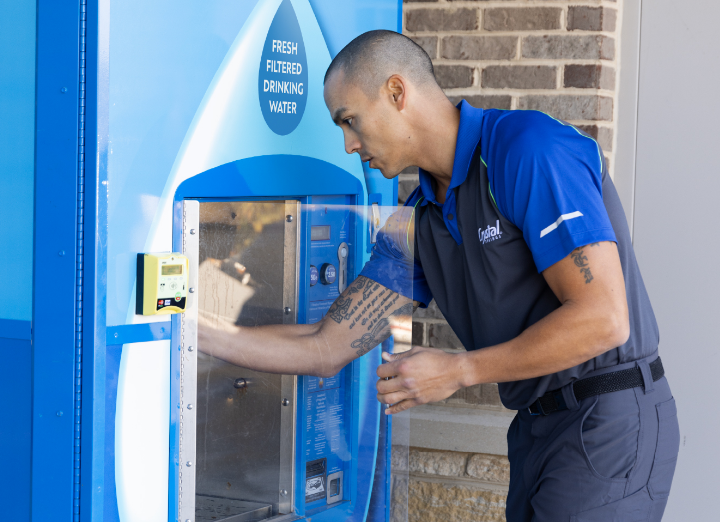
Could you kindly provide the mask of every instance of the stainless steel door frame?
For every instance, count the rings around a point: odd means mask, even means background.
[[[280,477],[280,492],[279,513],[292,513],[294,505],[296,420],[297,404],[297,376],[291,376],[283,375],[281,384],[283,400],[283,407],[281,415]],[[285,204],[284,259],[283,300],[284,311],[283,324],[297,324],[298,292],[299,276],[300,210],[300,202],[296,200],[288,200]]]
[[[195,407],[197,391],[197,340],[198,302],[196,290],[198,286],[199,236],[199,201],[185,200],[183,204],[183,227],[182,234],[183,252],[189,259],[189,288],[186,312],[181,315],[181,354],[179,388],[179,402],[177,406],[180,410],[179,421],[179,446],[178,450],[180,462],[178,466],[178,513],[181,520],[195,520],[196,460],[196,411]]]

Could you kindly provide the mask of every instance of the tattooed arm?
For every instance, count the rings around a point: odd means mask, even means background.
[[[221,329],[201,320],[198,335],[199,346],[202,351],[236,365],[256,370],[274,373],[332,376],[348,363],[373,349],[390,336],[390,321],[393,316],[411,315],[414,307],[413,301],[361,275],[343,293],[333,304],[322,321],[312,325],[271,325],[255,327],[243,327],[227,326]]]
[[[390,318],[394,316],[409,316],[417,306],[408,299],[365,277],[361,276],[333,303],[324,321],[331,320],[343,327],[339,328],[331,324],[326,328],[338,333],[344,331],[346,327],[349,332],[354,330],[356,334],[348,337],[360,336],[352,341],[351,346],[359,358],[390,336]]]
[[[379,401],[394,405],[386,412],[395,413],[416,405],[439,400],[448,396],[460,387],[483,383],[514,381],[546,375],[573,367],[624,343],[629,337],[629,322],[624,280],[616,244],[612,242],[602,242],[575,249],[564,259],[544,271],[543,276],[561,304],[559,308],[528,328],[516,338],[501,344],[470,352],[454,355],[438,353],[434,350],[415,348],[396,357],[395,361],[378,367],[378,380]],[[400,377],[395,379],[384,380],[388,377]]]

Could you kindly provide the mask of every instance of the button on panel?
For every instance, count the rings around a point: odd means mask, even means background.
[[[334,283],[336,281],[337,273],[335,266],[329,263],[322,264],[320,271],[320,280],[322,284],[327,285]]]

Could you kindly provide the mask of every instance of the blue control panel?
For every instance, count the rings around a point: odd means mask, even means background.
[[[340,284],[353,279],[349,275],[353,267],[347,266],[343,270],[343,257],[351,260],[353,256],[348,253],[353,244],[350,235],[355,217],[351,211],[352,198],[348,196],[315,196],[311,198],[308,210],[308,217],[310,221],[310,239],[308,275],[309,286],[307,290],[308,302],[307,323],[312,324],[318,322],[325,314],[333,302],[340,294]]]
[[[344,491],[344,474],[349,472],[351,464],[351,453],[349,435],[350,415],[352,411],[348,379],[350,369],[343,369],[335,376],[328,378],[306,376],[302,378],[303,401],[299,428],[304,432],[302,454],[305,469],[304,492],[306,510],[321,509],[324,505],[350,499]],[[348,263],[353,242],[350,232],[353,228],[355,216],[350,210],[355,198],[350,196],[315,196],[309,199],[306,216],[309,222],[309,240],[307,272],[307,322],[311,324],[320,321],[352,277],[352,263]]]

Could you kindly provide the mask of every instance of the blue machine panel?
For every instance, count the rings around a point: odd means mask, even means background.
[[[0,223],[4,224],[0,229],[0,245],[12,245],[12,248],[0,248],[0,270],[11,277],[3,277],[3,299],[0,303],[0,319],[6,319],[30,321],[32,313],[33,204],[35,129],[35,95],[36,7],[35,2],[0,2]],[[0,338],[4,334],[0,327]]]
[[[0,271],[3,275],[3,297],[0,306],[0,396],[6,397],[4,410],[0,423],[0,460],[3,464],[0,474],[0,497],[9,501],[3,503],[3,517],[16,522],[30,521],[31,484],[32,396],[32,361],[31,330],[33,274],[33,221],[35,132],[35,106],[36,2],[0,2],[0,224],[0,246]]]
[[[13,177],[0,179],[1,216],[10,216],[13,253],[0,253],[0,266],[14,274],[9,289],[14,296],[0,313],[1,347],[9,348],[15,377],[31,375],[19,389],[28,400],[16,402],[19,427],[9,439],[14,451],[9,468],[19,472],[0,471],[2,482],[24,508],[8,513],[13,520],[32,520],[131,522],[138,519],[166,522],[177,493],[165,479],[173,451],[170,391],[178,348],[166,318],[161,323],[133,314],[136,253],[177,249],[176,203],[183,198],[291,198],[303,203],[300,255],[298,323],[317,323],[368,258],[367,227],[363,215],[353,212],[374,200],[393,202],[398,187],[343,151],[341,131],[329,119],[322,95],[324,71],[342,46],[367,29],[400,29],[401,0],[249,0],[245,2],[211,1],[178,9],[170,0],[144,1],[62,3],[42,1],[31,5],[0,8],[0,27],[11,22],[12,49],[26,54],[11,66],[23,88],[0,83],[0,93],[12,92],[11,109],[24,113],[22,125],[1,126],[0,135],[21,141],[7,154],[0,154],[0,163]],[[376,349],[330,378],[300,377],[298,382],[295,513],[317,521],[367,521],[372,486],[384,476],[376,471],[380,409],[375,398],[374,372],[381,359]],[[292,81],[267,66],[267,59],[302,63],[303,107],[286,127],[279,113],[263,114],[278,92],[265,91],[265,80]],[[59,303],[55,310],[36,308],[32,313],[30,266],[34,269],[35,293],[46,283]],[[291,44],[285,60],[276,53],[297,39],[298,61]],[[36,167],[35,194],[28,182],[28,165]],[[23,32],[4,12],[24,16]],[[324,497],[316,479],[310,490],[306,479],[323,476]],[[348,250],[345,269],[338,251],[344,243]],[[81,295],[75,277],[85,270]],[[327,483],[339,471],[345,481]],[[38,260],[26,264],[30,247]],[[343,498],[336,505],[327,490]],[[3,389],[20,382],[11,378]],[[34,225],[32,198],[36,199]]]
[[[31,415],[31,346],[28,340],[0,338],[0,361],[11,361],[11,364],[0,364],[0,391],[6,397],[2,420],[0,420],[0,460],[3,464],[0,474],[0,497],[9,501],[3,503],[3,511],[4,517],[15,522],[25,522],[31,519],[29,514],[31,486],[30,466],[31,462],[31,436],[32,432]]]

